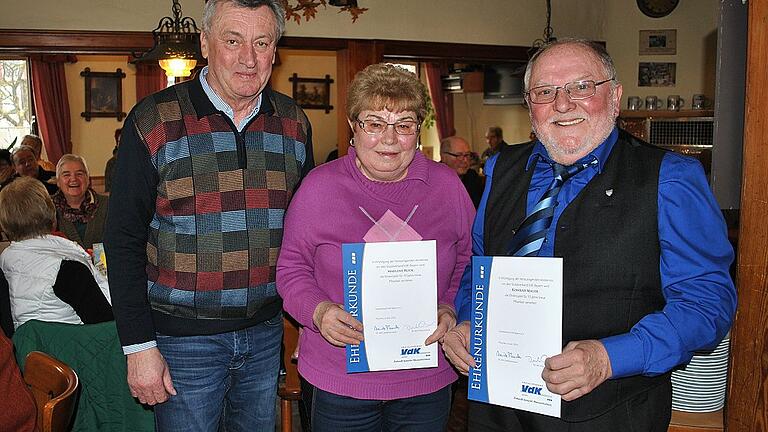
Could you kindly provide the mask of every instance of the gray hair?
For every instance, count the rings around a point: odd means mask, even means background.
[[[453,150],[453,143],[456,139],[458,137],[454,136],[450,136],[450,137],[443,138],[440,142],[440,153],[443,153],[448,152]]]
[[[25,145],[20,145],[20,146],[14,149],[12,153],[12,159],[18,154],[22,152],[30,152],[36,159],[37,155],[35,151],[31,146]]]
[[[499,139],[503,139],[503,131],[501,127],[497,126],[493,126],[489,127],[487,132],[492,135],[498,137]]]
[[[58,178],[61,174],[63,164],[70,162],[77,162],[81,163],[84,169],[86,176],[90,177],[89,176],[89,171],[86,162],[84,158],[78,155],[72,154],[64,154],[59,160],[56,165],[56,175]]]
[[[280,0],[207,0],[204,9],[202,19],[202,30],[207,33],[210,31],[215,16],[217,4],[233,3],[235,6],[250,9],[256,9],[263,6],[267,6],[272,12],[275,18],[277,35],[275,43],[280,39],[285,29],[285,10]]]
[[[614,89],[617,82],[615,79],[616,75],[616,69],[612,58],[603,45],[586,39],[564,38],[559,40],[549,43],[540,48],[530,59],[527,64],[524,77],[525,90],[529,91],[530,78],[533,66],[540,56],[551,49],[559,46],[568,45],[575,45],[586,49],[597,57],[602,64],[607,75],[606,78],[615,78],[611,83],[611,88]]]

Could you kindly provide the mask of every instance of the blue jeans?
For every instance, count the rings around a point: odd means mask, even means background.
[[[311,401],[305,404],[310,412],[312,432],[437,432],[445,430],[449,414],[451,401],[451,385],[435,392],[424,395],[387,401],[357,399],[330,393],[314,387],[311,392]]]
[[[232,332],[203,336],[175,336],[157,335],[157,345],[169,366],[171,377],[177,393],[164,403],[155,406],[157,431],[223,431],[274,432],[277,383],[282,335],[282,315],[278,313],[276,317],[252,327]]]

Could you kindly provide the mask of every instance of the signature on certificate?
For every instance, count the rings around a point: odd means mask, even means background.
[[[542,366],[543,368],[545,360],[548,356],[546,354],[538,355],[533,354],[529,355],[526,355],[525,357],[527,361],[531,364],[538,366]]]
[[[377,333],[384,332],[392,332],[397,331],[401,328],[396,324],[385,324],[381,325],[374,325],[373,327],[373,331]]]
[[[404,324],[406,329],[412,332],[426,331],[432,329],[435,325],[435,321],[426,321],[422,320],[414,323]]]
[[[496,353],[496,357],[498,360],[505,361],[510,361],[515,362],[520,361],[522,357],[519,353],[511,351],[505,351],[497,350]]]

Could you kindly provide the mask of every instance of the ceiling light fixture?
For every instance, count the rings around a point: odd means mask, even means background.
[[[169,78],[189,76],[199,60],[203,59],[199,45],[200,33],[194,20],[190,17],[182,17],[182,12],[179,0],[173,0],[172,10],[173,18],[166,16],[161,19],[157,27],[152,31],[154,46],[142,56],[133,55],[137,58],[132,62],[157,62]]]
[[[551,26],[551,0],[546,0],[547,13],[546,22],[542,38],[534,40],[531,47],[528,51],[529,58],[534,54],[542,47],[548,43],[556,41],[556,39],[553,35],[553,29]]]

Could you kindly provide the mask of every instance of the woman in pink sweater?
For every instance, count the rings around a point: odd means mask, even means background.
[[[348,155],[314,169],[303,181],[287,212],[283,242],[277,267],[277,284],[286,311],[305,327],[301,337],[298,368],[312,397],[304,399],[311,414],[312,431],[385,431],[397,429],[434,432],[444,429],[450,407],[450,386],[456,379],[456,374],[438,349],[438,367],[431,368],[346,374],[346,344],[358,344],[363,338],[363,325],[343,309],[342,248],[343,243],[425,240],[435,240],[437,247],[437,330],[426,339],[425,344],[439,343],[444,335],[456,322],[453,300],[463,272],[471,256],[471,226],[475,211],[471,201],[455,172],[445,166],[427,159],[417,149],[420,126],[426,113],[425,89],[415,75],[393,65],[380,64],[367,67],[354,78],[348,93],[347,116],[354,135]]]

